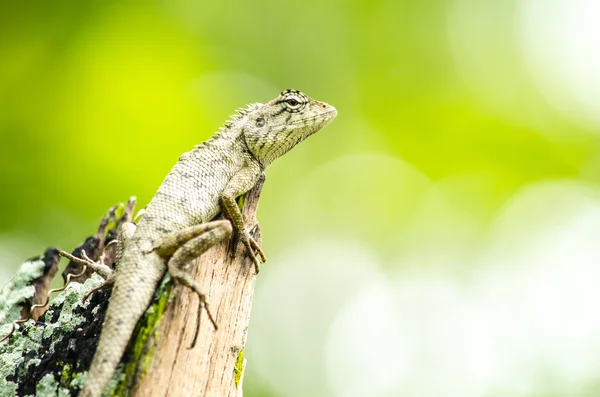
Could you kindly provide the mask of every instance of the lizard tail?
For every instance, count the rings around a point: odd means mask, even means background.
[[[123,313],[111,313],[111,307],[109,306],[101,333],[98,345],[82,391],[78,397],[100,397],[109,381],[112,377],[127,347],[129,340],[126,336],[132,335],[138,320],[142,316],[143,311],[135,314],[135,321],[132,317],[133,313],[130,312],[127,321],[123,321],[121,317]]]
[[[116,278],[97,348],[80,397],[100,397],[106,386],[112,377],[126,349],[130,339],[134,332],[137,323],[146,310],[152,299],[157,284],[164,272],[156,255],[157,263],[147,258],[140,258],[135,255],[125,258],[118,268],[123,272]],[[131,263],[148,263],[150,266],[142,271],[127,271]]]

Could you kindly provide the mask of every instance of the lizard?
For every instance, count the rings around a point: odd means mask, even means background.
[[[250,190],[268,166],[299,143],[326,126],[337,116],[337,110],[329,104],[316,100],[297,90],[287,89],[266,104],[254,103],[242,108],[211,138],[182,155],[168,174],[147,206],[139,222],[135,227],[130,222],[121,227],[116,269],[105,282],[113,287],[97,348],[79,397],[100,397],[122,357],[138,321],[146,310],[160,281],[167,272],[173,280],[191,288],[199,300],[199,311],[204,308],[216,331],[217,325],[209,310],[206,297],[195,280],[184,270],[185,266],[214,245],[233,235],[235,241],[243,244],[254,265],[256,274],[267,258],[246,227],[236,199]],[[224,214],[224,219],[212,220],[220,213]]]

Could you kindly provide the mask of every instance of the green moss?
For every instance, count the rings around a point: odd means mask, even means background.
[[[69,386],[73,377],[72,369],[70,364],[68,363],[58,363],[57,365],[62,367],[63,369],[61,375],[60,384],[65,386]]]
[[[240,385],[239,384],[243,375],[244,365],[244,349],[241,349],[237,357],[236,363],[234,369],[235,381],[236,387]]]
[[[172,288],[172,283],[169,276],[166,275],[156,292],[152,303],[142,319],[138,324],[134,333],[126,354],[127,362],[117,370],[113,379],[117,383],[111,392],[111,396],[127,396],[137,376],[143,377],[146,373],[151,363],[154,350],[154,343],[147,343],[152,337],[156,338],[159,336],[154,334],[158,323],[164,313],[170,297]]]
[[[246,195],[245,194],[241,196],[240,196],[237,201],[238,207],[239,207],[241,211],[244,207],[246,199]]]

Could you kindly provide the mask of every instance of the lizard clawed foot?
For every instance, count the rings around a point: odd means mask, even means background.
[[[97,272],[100,276],[106,279],[112,274],[113,270],[109,267],[102,263],[98,263],[89,258],[84,249],[81,253],[84,258],[79,258],[70,254],[65,251],[60,251],[59,255],[64,257],[76,263],[86,266],[90,267],[93,271]]]
[[[198,283],[193,278],[178,267],[178,261],[171,259],[168,264],[168,270],[171,277],[173,278],[175,282],[180,283],[189,288],[197,295],[199,300],[194,339],[189,349],[193,348],[195,345],[199,334],[202,309],[204,308],[215,330],[218,328],[214,318],[208,307],[206,296],[202,291]]]
[[[199,291],[193,290],[198,294],[199,300],[197,315],[196,327],[194,337],[192,343],[187,349],[191,349],[195,347],[199,333],[201,322],[201,317],[202,309],[205,309],[210,320],[216,332],[218,328],[216,322],[209,309],[208,306],[205,295],[198,292]]]
[[[171,263],[170,265],[169,272],[176,282],[180,283],[191,289],[198,297],[199,301],[197,315],[195,333],[192,343],[187,349],[191,349],[195,347],[199,333],[201,322],[202,309],[205,310],[216,332],[217,328],[218,329],[216,321],[209,309],[207,300],[205,295],[200,288],[200,287],[190,276],[186,274],[180,269],[175,268]]]
[[[250,235],[247,229],[240,237],[240,241],[244,244],[254,264],[256,274],[258,274],[260,270],[260,263],[266,263],[266,258],[262,250],[259,245],[254,238]],[[257,256],[257,254],[260,258],[260,262]]]

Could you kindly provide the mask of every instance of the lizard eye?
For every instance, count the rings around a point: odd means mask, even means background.
[[[301,96],[295,94],[287,93],[285,93],[290,95],[284,95],[283,99],[282,97],[282,102],[285,108],[290,112],[298,112],[303,106],[305,102]]]
[[[259,127],[263,127],[265,125],[265,121],[264,118],[261,117],[256,120],[256,126]]]

